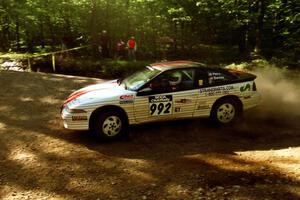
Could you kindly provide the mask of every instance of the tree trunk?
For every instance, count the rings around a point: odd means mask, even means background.
[[[45,46],[44,31],[44,27],[43,23],[40,23],[40,40],[42,48],[46,47]]]
[[[258,16],[257,20],[256,35],[255,46],[254,53],[259,57],[261,56],[262,42],[263,24],[264,24],[265,6],[265,0],[258,0]]]
[[[181,44],[181,51],[184,51],[185,47],[185,46],[184,42],[185,44],[184,37],[184,27],[185,29],[184,23],[182,20],[180,23],[180,28],[181,34],[180,38]]]
[[[19,29],[20,25],[19,21],[19,17],[17,15],[16,20],[16,44],[17,46],[16,47],[18,52],[20,49],[20,38]]]
[[[177,41],[178,43],[178,32],[177,23],[178,22],[174,21],[174,54],[177,55],[178,46]]]
[[[248,26],[243,26],[237,31],[239,32],[238,35],[239,41],[238,39],[239,53],[241,55],[243,55],[247,52],[248,48]]]
[[[90,27],[90,35],[91,39],[92,53],[93,57],[97,57],[98,51],[98,47],[99,43],[98,38],[98,34],[96,23],[96,18],[98,9],[97,8],[97,1],[95,0],[91,0],[91,10]]]
[[[127,37],[130,37],[131,33],[132,35],[131,31],[131,27],[129,11],[131,4],[130,0],[127,0],[126,3],[125,7],[126,13],[126,33]]]

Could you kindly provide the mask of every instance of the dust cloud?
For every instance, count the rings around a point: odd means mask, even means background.
[[[279,124],[288,124],[296,127],[300,127],[300,75],[299,71],[290,71],[290,70],[268,67],[260,69],[257,69],[252,72],[257,75],[256,83],[257,89],[262,95],[262,101],[260,106],[256,110],[256,112],[252,112],[250,117],[265,121],[266,122],[273,123],[274,125]]]

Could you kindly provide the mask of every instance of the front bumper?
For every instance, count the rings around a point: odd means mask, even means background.
[[[68,129],[77,130],[88,130],[89,128],[89,117],[87,113],[84,114],[80,113],[71,113],[67,110],[69,110],[67,106],[62,106],[61,111],[61,117],[63,121],[64,128]]]

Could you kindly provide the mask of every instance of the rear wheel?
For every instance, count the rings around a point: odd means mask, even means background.
[[[128,133],[128,124],[123,116],[117,111],[101,111],[103,112],[99,112],[94,116],[92,124],[92,130],[91,130],[93,134],[94,135],[104,141],[112,141],[120,138]]]
[[[236,100],[227,98],[229,99],[227,99],[221,100],[214,105],[212,111],[211,116],[212,120],[218,124],[223,125],[230,124],[236,122],[239,118],[241,114],[241,109],[239,104]]]

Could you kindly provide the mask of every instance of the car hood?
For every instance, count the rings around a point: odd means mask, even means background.
[[[82,105],[86,105],[107,101],[112,101],[119,100],[121,96],[126,95],[133,95],[135,92],[124,89],[125,88],[121,86],[117,83],[117,79],[112,81],[108,81],[103,83],[91,85],[78,90],[72,93],[67,99],[64,103],[64,104],[68,104],[70,106],[74,105],[74,106],[79,104]]]

